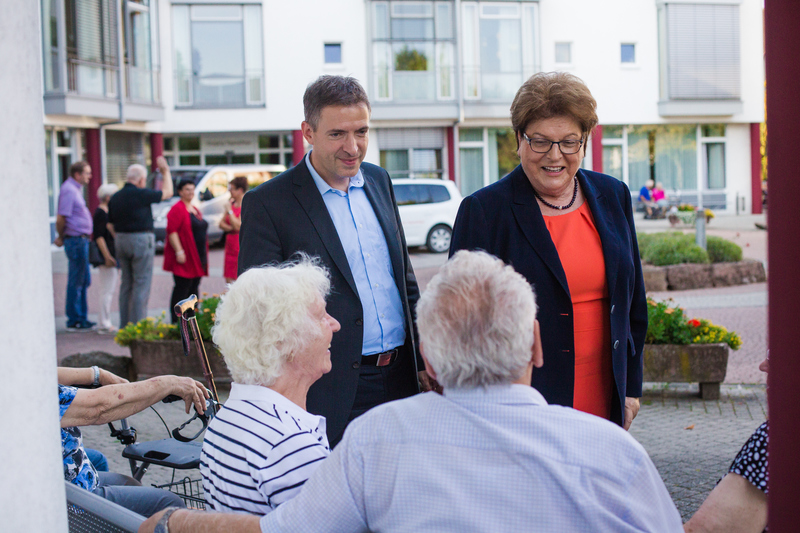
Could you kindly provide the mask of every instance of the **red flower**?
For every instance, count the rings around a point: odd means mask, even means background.
[[[693,327],[699,327],[701,326],[701,322],[699,320],[695,319],[691,319],[687,321],[687,324]]]

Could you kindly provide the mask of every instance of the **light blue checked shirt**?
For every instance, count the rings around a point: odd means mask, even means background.
[[[309,479],[299,495],[260,520],[262,532],[496,532],[504,531],[583,532],[683,532],[681,519],[657,471],[642,446],[624,430],[610,422],[563,406],[548,406],[539,392],[522,384],[467,390],[445,390],[444,397],[431,392],[378,406],[350,423],[340,444]]]
[[[363,319],[363,340],[362,355],[381,353],[403,345],[405,341],[405,324],[402,301],[393,276],[392,265],[385,236],[364,189],[364,178],[360,170],[350,181],[347,193],[330,187],[312,166],[310,158],[311,150],[306,156],[306,163],[331,217],[346,255],[362,305]]]

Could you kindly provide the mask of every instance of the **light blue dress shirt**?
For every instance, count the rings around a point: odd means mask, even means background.
[[[381,353],[402,345],[405,341],[405,323],[402,302],[393,274],[391,261],[385,236],[364,189],[364,178],[360,170],[350,181],[347,193],[329,186],[311,164],[310,151],[306,156],[306,163],[331,217],[344,250],[361,301],[363,313],[363,340],[362,355]]]
[[[549,532],[683,533],[681,518],[648,454],[632,436],[611,422],[563,406],[548,406],[541,394],[529,386],[509,385],[465,390],[445,390],[444,396],[430,392],[377,406],[349,424],[342,441],[312,475],[299,495],[260,520],[261,532],[472,532]]]

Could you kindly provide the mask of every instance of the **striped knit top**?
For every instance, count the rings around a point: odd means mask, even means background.
[[[312,415],[280,394],[266,387],[233,383],[228,401],[210,424],[205,435],[200,464],[207,509],[219,512],[241,512],[263,515],[269,513],[279,505],[297,495],[309,476],[330,453],[324,417]]]

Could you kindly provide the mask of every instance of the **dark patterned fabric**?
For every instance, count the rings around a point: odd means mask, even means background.
[[[769,490],[768,463],[768,441],[769,423],[767,421],[757,428],[753,434],[743,446],[732,463],[728,471],[740,475],[746,479],[755,487],[767,494]]]
[[[98,474],[86,454],[82,444],[82,435],[80,429],[76,427],[61,428],[63,468],[65,480],[92,492],[98,486]],[[59,416],[62,417],[70,406],[77,392],[77,388],[65,386],[58,384],[59,396]]]

